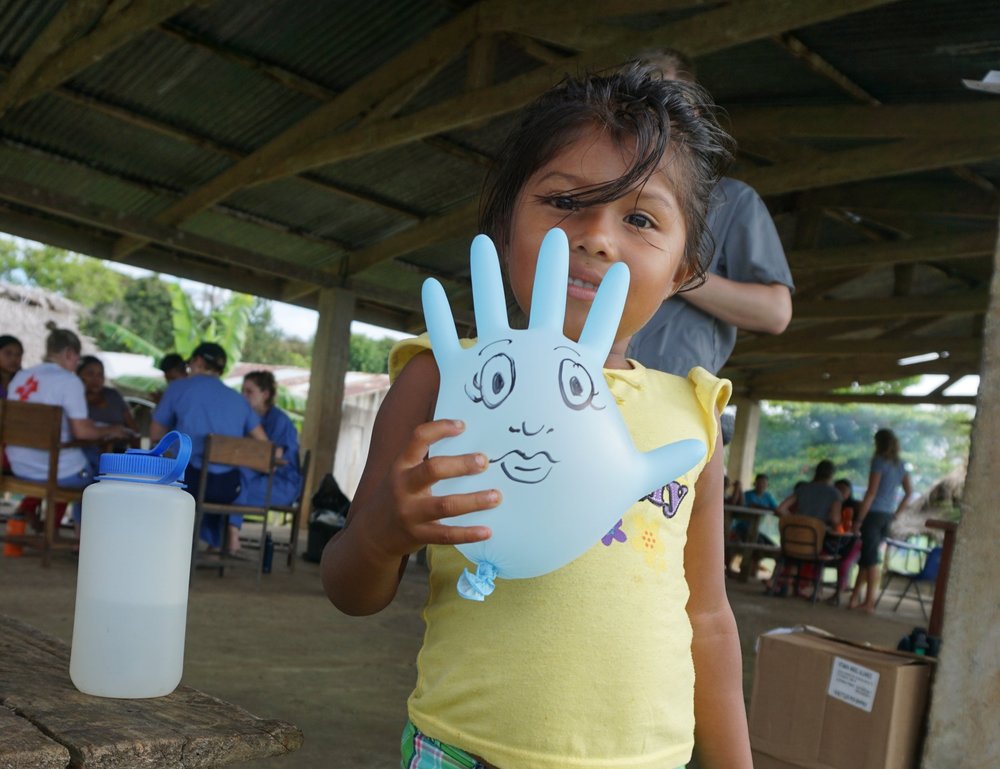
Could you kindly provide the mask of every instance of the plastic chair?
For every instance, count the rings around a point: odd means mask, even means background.
[[[906,579],[907,583],[903,591],[899,596],[893,611],[897,610],[912,586],[916,593],[924,619],[928,620],[928,613],[919,586],[921,582],[932,584],[936,581],[940,565],[943,548],[938,545],[929,551],[922,567],[918,573],[892,571],[886,571],[884,583],[876,601],[876,607],[894,578]]]
[[[779,518],[780,544],[780,552],[778,556],[773,577],[767,590],[767,594],[774,594],[780,581],[785,580],[784,567],[794,567],[795,573],[792,578],[794,587],[797,592],[802,581],[809,580],[814,584],[811,600],[814,605],[818,600],[821,589],[824,569],[829,566],[834,566],[840,560],[839,556],[823,552],[823,544],[826,533],[825,524],[819,519],[807,516],[795,515],[786,515]],[[802,575],[804,566],[812,566],[813,576]]]
[[[223,514],[227,523],[229,514],[259,515],[263,517],[262,543],[266,540],[273,474],[276,466],[276,448],[273,443],[250,438],[219,435],[208,435],[205,439],[204,458],[195,499],[195,521],[193,537],[191,569],[193,574],[195,569],[202,565],[219,570],[219,576],[223,576],[225,567],[236,562],[226,550],[225,527],[223,531],[222,551],[217,562],[207,562],[198,551],[198,546],[201,523],[205,513]],[[232,467],[244,467],[254,471],[267,474],[268,478],[264,502],[260,506],[225,504],[206,501],[205,499],[210,464],[224,465]],[[257,582],[259,586],[263,568],[265,549],[262,545],[257,564]]]

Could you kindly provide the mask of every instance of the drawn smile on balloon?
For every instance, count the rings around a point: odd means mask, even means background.
[[[490,464],[499,463],[502,470],[509,479],[518,483],[533,484],[539,483],[545,480],[558,460],[554,460],[548,452],[542,451],[529,455],[519,450],[512,450],[496,459],[491,459]]]

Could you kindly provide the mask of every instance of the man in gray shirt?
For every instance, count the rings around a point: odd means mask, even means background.
[[[791,291],[794,285],[778,234],[765,204],[751,187],[734,179],[724,178],[713,191],[706,224],[715,244],[705,281],[701,286],[681,292],[663,303],[652,319],[631,340],[628,355],[648,367],[685,377],[693,366],[701,366],[714,374],[726,363],[735,345],[737,329],[779,334],[787,327],[792,315]],[[665,78],[695,82],[692,62],[678,51],[666,49],[643,54],[640,58],[660,68]]]

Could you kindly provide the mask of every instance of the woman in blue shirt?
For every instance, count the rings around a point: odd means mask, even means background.
[[[862,545],[859,561],[859,570],[848,608],[861,608],[868,613],[874,613],[879,573],[879,548],[887,536],[893,519],[906,506],[912,491],[909,474],[899,456],[899,440],[890,429],[879,429],[874,436],[875,447],[867,489],[858,511],[853,527],[854,533],[860,533]],[[897,489],[901,486],[904,493],[897,503]],[[867,585],[865,600],[861,599],[862,585]]]
[[[278,449],[282,462],[275,471],[271,491],[271,503],[275,505],[289,505],[297,500],[302,482],[299,464],[299,441],[296,428],[287,414],[273,404],[278,390],[275,379],[271,371],[257,370],[245,375],[241,391],[253,410],[260,416],[262,426],[268,438]],[[241,467],[240,492],[232,504],[241,505],[264,505],[267,488],[267,475]],[[230,528],[230,552],[239,548],[238,534]],[[242,516],[229,516],[230,527],[241,528]]]

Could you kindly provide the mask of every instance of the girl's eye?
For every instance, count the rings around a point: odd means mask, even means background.
[[[558,209],[562,210],[573,211],[578,209],[578,206],[576,202],[572,197],[564,196],[555,196],[548,199],[551,205]]]
[[[644,229],[652,227],[653,225],[652,221],[645,215],[637,213],[633,213],[625,216],[625,222],[640,229]]]
[[[559,384],[562,397],[567,406],[575,410],[581,410],[587,407],[591,402],[596,393],[591,377],[585,367],[570,359],[565,359],[560,363],[559,372]]]
[[[511,394],[515,381],[515,369],[513,360],[505,354],[500,353],[493,356],[486,361],[474,382],[478,387],[483,404],[490,409],[496,408]]]

